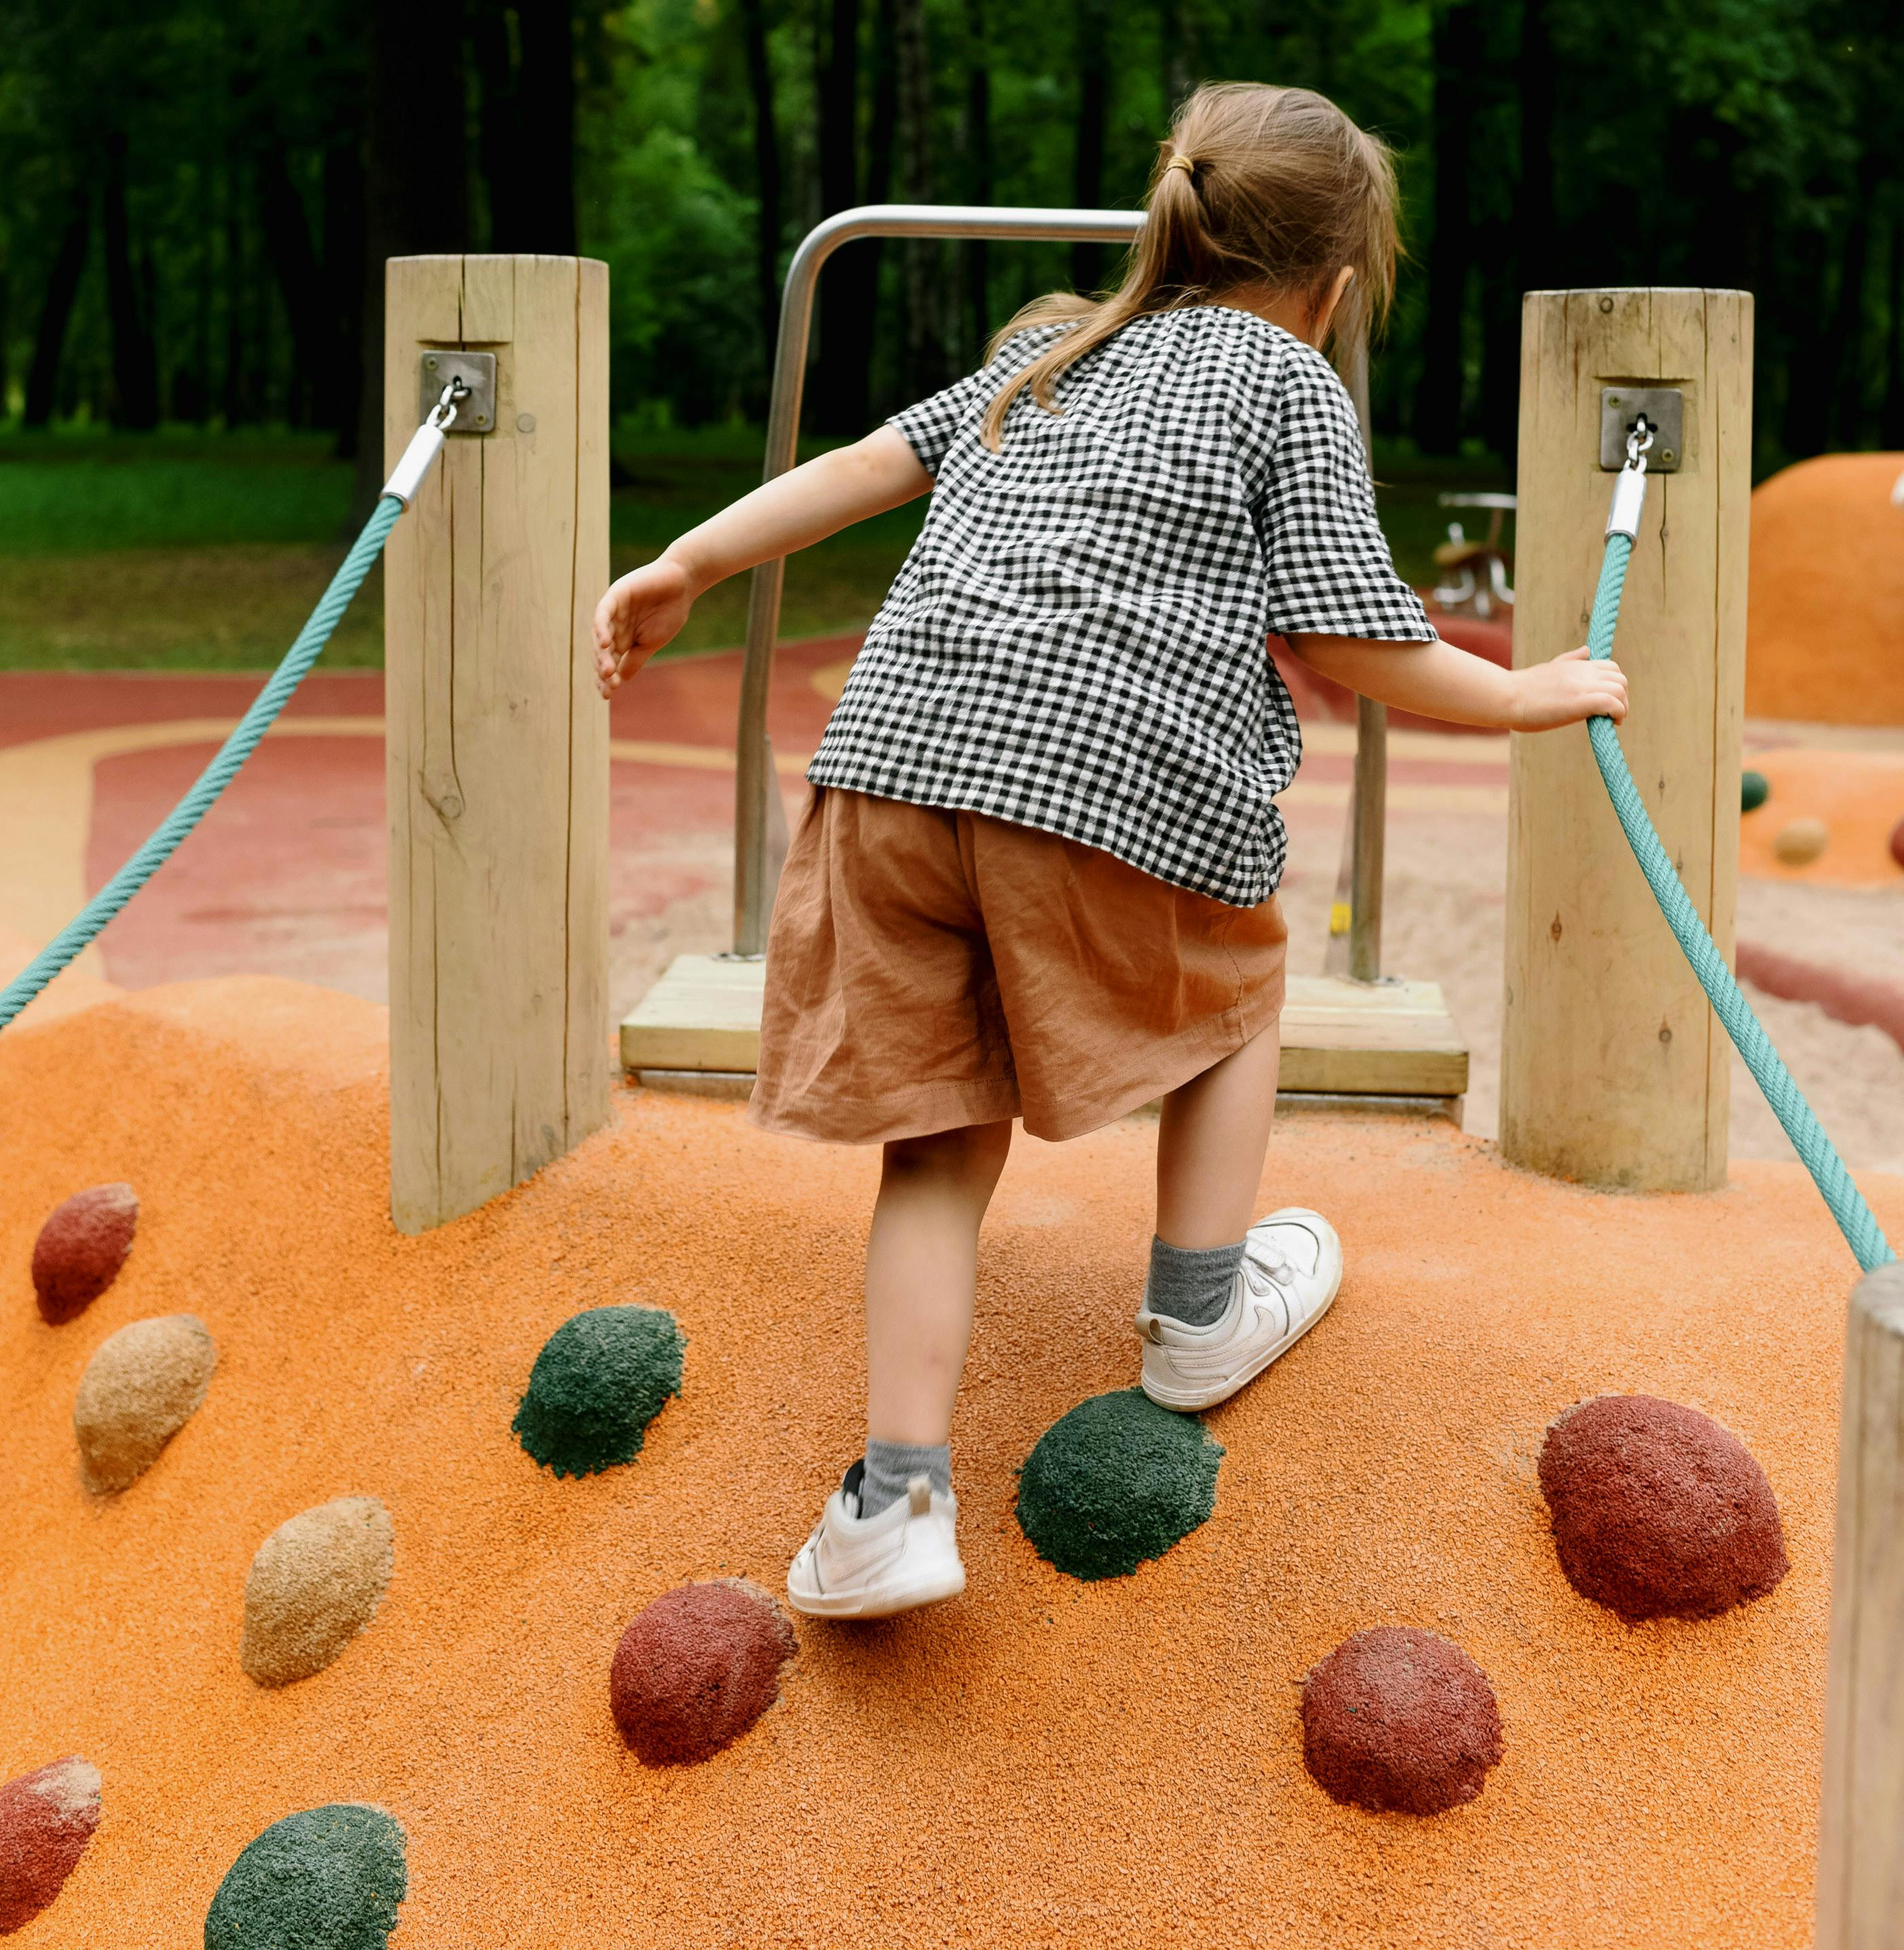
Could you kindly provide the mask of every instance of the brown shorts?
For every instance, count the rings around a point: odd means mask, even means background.
[[[815,788],[792,842],[774,912],[766,963],[759,1072],[748,1117],[763,1129],[840,1142],[883,1142],[1020,1117],[1034,1135],[1060,1140],[1094,1129],[1188,1081],[1276,1022],[1283,1000],[1286,930],[1276,899],[1242,909],[1173,886],[1090,846],[980,815],[933,808],[838,789]]]

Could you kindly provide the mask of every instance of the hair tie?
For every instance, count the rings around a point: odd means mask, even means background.
[[[1196,164],[1181,154],[1173,154],[1164,164],[1165,172],[1173,169],[1179,169],[1194,177]]]

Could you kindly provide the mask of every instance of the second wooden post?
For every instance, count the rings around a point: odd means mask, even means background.
[[[1603,395],[1641,388],[1675,389],[1684,413],[1672,464],[1650,473],[1642,529],[1631,556],[1614,655],[1631,681],[1631,705],[1621,740],[1663,843],[1722,953],[1731,954],[1737,863],[1750,477],[1752,301],[1749,293],[1713,290],[1628,289],[1529,293],[1524,301],[1514,639],[1516,665],[1544,660],[1585,642],[1614,476],[1601,468]],[[1510,1162],[1592,1184],[1649,1190],[1708,1189],[1723,1184],[1727,1168],[1731,1048],[1632,858],[1595,766],[1584,727],[1513,739],[1500,1142]]]
[[[461,353],[493,357],[493,397],[468,402],[437,468],[390,538],[385,575],[388,817],[390,826],[391,1185],[394,1223],[414,1233],[471,1210],[562,1154],[606,1120],[611,1071],[606,948],[608,715],[593,686],[591,614],[608,579],[607,276],[603,263],[570,257],[451,256],[392,260],[388,267],[385,444],[393,462],[416,427],[424,396]]]

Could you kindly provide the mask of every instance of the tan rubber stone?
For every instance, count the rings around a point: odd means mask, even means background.
[[[166,1445],[202,1404],[217,1360],[217,1346],[202,1322],[192,1315],[177,1314],[132,1322],[102,1342],[83,1374],[73,1408],[73,1424],[87,1487],[101,1494],[125,1489],[152,1466]]]
[[[282,1525],[258,1547],[246,1581],[242,1662],[246,1672],[261,1685],[278,1687],[310,1676],[333,1662],[372,1619],[387,1587],[394,1562],[394,1528],[388,1510],[376,1499],[351,1496],[307,1509]]]

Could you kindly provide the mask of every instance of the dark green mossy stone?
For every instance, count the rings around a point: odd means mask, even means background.
[[[219,1886],[207,1917],[204,1950],[385,1950],[407,1888],[404,1831],[397,1821],[380,1809],[362,1805],[333,1804],[300,1811],[269,1827],[243,1850]]]
[[[664,1310],[619,1305],[591,1310],[574,1316],[552,1334],[539,1354],[513,1425],[526,1453],[559,1477],[585,1475],[630,1462],[642,1447],[647,1425],[681,1385],[684,1341],[673,1316]]]
[[[1765,802],[1770,794],[1769,781],[1763,773],[1747,769],[1741,775],[1741,799],[1742,811],[1749,812],[1756,809]]]
[[[1136,1389],[1092,1397],[1067,1413],[1039,1440],[1021,1472],[1016,1511],[1023,1530],[1040,1556],[1070,1575],[1086,1581],[1129,1575],[1145,1560],[1161,1556],[1212,1514],[1221,1449],[1197,1419],[1161,1408]]]

